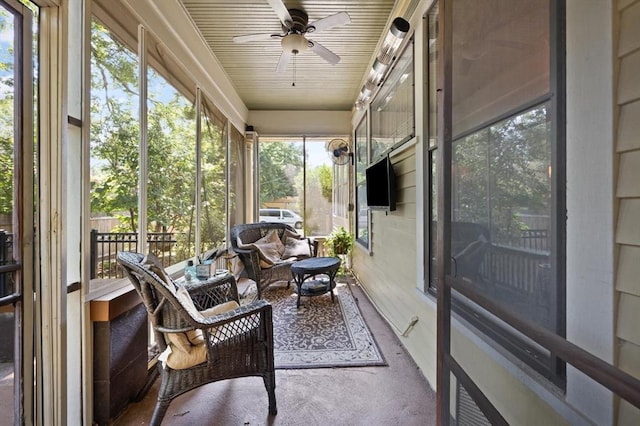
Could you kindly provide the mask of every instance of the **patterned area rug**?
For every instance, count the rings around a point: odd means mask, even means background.
[[[387,366],[386,362],[362,316],[352,294],[348,284],[339,282],[334,291],[335,295],[333,304],[329,293],[321,296],[302,297],[300,308],[296,308],[295,284],[291,284],[290,289],[285,288],[287,283],[283,282],[267,287],[262,296],[273,305],[275,360],[276,369],[366,366]]]

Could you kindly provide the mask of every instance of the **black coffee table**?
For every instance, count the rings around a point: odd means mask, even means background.
[[[317,257],[302,260],[294,263],[291,267],[291,271],[297,288],[296,289],[298,295],[297,300],[297,306],[299,309],[301,296],[311,297],[322,295],[328,292],[331,292],[332,303],[334,299],[333,290],[336,286],[334,279],[341,262],[339,258],[333,257]],[[310,280],[310,278],[314,278],[319,275],[326,275],[329,279],[316,279]]]

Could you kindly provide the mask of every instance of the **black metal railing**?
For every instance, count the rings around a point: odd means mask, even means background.
[[[542,251],[549,251],[550,249],[548,237],[548,229],[526,229],[521,231],[521,243],[523,248],[531,250]]]
[[[104,279],[109,278],[119,278],[123,277],[123,272],[118,268],[116,260],[116,255],[118,251],[139,251],[138,246],[138,237],[137,233],[129,232],[114,232],[102,233],[92,229],[90,242],[91,244],[90,258],[91,264],[91,279],[98,278]],[[151,232],[147,234],[147,241],[150,253],[154,253],[161,261],[163,266],[167,267],[178,260],[174,254],[174,249],[177,241],[173,232]]]
[[[4,230],[0,230],[0,267],[14,263],[12,246],[13,246],[13,233],[8,233]],[[13,292],[13,275],[9,273],[0,273],[0,297],[2,297]]]

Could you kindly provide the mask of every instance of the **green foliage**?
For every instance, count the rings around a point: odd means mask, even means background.
[[[119,231],[136,231],[138,225],[139,131],[137,80],[138,66],[136,55],[114,39],[102,25],[94,21],[92,27],[91,49],[92,53],[91,130],[92,175],[91,208],[93,214],[107,214],[120,218]],[[149,93],[147,119],[148,149],[146,153],[148,169],[147,202],[147,219],[149,232],[165,231],[174,233],[177,243],[174,249],[177,260],[193,255],[195,251],[195,233],[196,113],[194,104],[176,90],[151,67],[148,71]],[[202,118],[202,145],[201,149],[202,185],[200,189],[202,204],[202,249],[219,246],[225,237],[225,175],[226,145],[223,133],[224,123],[214,123],[204,111]]]
[[[265,203],[285,197],[292,197],[298,195],[297,191],[294,184],[296,176],[301,172],[303,164],[302,149],[301,145],[279,142],[264,142],[260,144],[260,202],[262,206]]]
[[[0,50],[0,72],[9,74],[7,77],[3,77],[0,81],[0,85],[13,86],[13,77],[14,53],[13,41],[8,43],[8,48]],[[13,25],[10,24],[12,21],[13,16],[4,8],[0,7],[0,33],[10,32],[13,31]]]
[[[319,181],[321,189],[322,196],[330,203],[332,202],[333,184],[333,169],[330,165],[323,164],[317,168],[319,177],[318,181]]]
[[[0,214],[10,214],[13,210],[13,183],[14,163],[13,159],[14,151],[14,126],[13,122],[14,118],[13,105],[14,100],[13,91],[13,47],[11,43],[8,48],[0,50],[0,145]],[[0,7],[0,33],[8,29],[11,15],[4,9]]]
[[[14,150],[13,143],[13,97],[6,96],[0,99],[0,214],[10,214],[13,210],[13,175],[14,171],[13,150]],[[0,81],[0,87],[3,85]]]
[[[342,226],[332,232],[328,237],[325,244],[328,249],[330,256],[335,256],[343,254],[349,254],[354,246],[354,236]]]
[[[546,109],[542,107],[504,121],[475,133],[457,142],[454,151],[454,220],[487,224],[491,224],[493,241],[503,244],[516,244],[521,236],[521,230],[526,226],[518,219],[521,213],[549,215],[549,206],[550,182],[548,174],[548,168],[550,156],[549,131],[546,122]]]
[[[137,212],[139,157],[139,121],[137,115],[137,94],[134,89],[137,83],[137,62],[134,54],[111,38],[107,30],[101,25],[93,20],[91,43],[91,85],[91,153],[92,157],[91,212],[122,217],[121,231],[137,231]]]
[[[225,175],[225,147],[223,129],[223,123],[216,123],[208,119],[203,119],[203,135],[201,152],[202,158],[202,186],[201,190],[202,206],[201,233],[201,252],[221,246],[226,233],[225,226],[225,216],[226,212],[225,199],[226,184]]]

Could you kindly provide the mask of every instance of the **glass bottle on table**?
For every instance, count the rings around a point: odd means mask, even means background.
[[[190,281],[194,278],[196,277],[196,273],[195,266],[192,260],[187,261],[187,265],[184,270],[184,276],[186,281]]]

